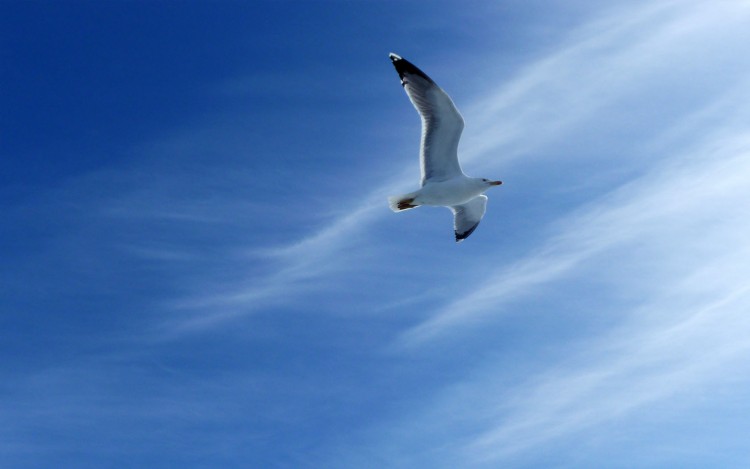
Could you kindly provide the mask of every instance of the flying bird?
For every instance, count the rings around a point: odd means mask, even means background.
[[[406,93],[421,117],[422,127],[420,152],[421,188],[415,192],[389,197],[389,206],[395,213],[422,206],[447,206],[454,213],[454,228],[456,242],[461,242],[474,232],[486,211],[487,197],[483,193],[491,187],[502,185],[501,181],[469,177],[463,173],[457,155],[458,144],[464,125],[464,120],[451,99],[433,80],[413,64],[392,52],[390,58],[399,76]]]

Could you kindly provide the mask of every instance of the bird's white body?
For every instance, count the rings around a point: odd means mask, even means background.
[[[414,193],[414,203],[419,205],[438,206],[451,206],[463,204],[476,197],[484,193],[489,187],[482,179],[469,177],[461,175],[444,181],[432,181],[428,180],[420,190]]]

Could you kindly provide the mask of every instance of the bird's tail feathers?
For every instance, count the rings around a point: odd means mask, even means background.
[[[415,202],[416,193],[409,193],[400,195],[392,196],[388,197],[389,205],[392,211],[397,212],[403,211],[418,207],[420,204]]]

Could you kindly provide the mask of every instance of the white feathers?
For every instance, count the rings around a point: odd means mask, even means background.
[[[464,120],[451,99],[434,81],[418,68],[398,55],[391,52],[389,56],[401,79],[402,84],[409,98],[421,117],[422,127],[420,154],[421,180],[422,189],[413,193],[389,198],[389,205],[393,211],[403,211],[420,205],[447,206],[453,211],[456,241],[460,242],[467,237],[475,230],[486,210],[487,197],[482,195],[489,187],[500,184],[500,182],[468,177],[462,172],[457,153],[458,145],[464,125]]]

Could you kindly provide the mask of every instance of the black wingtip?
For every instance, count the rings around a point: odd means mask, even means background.
[[[390,53],[389,56],[392,62],[402,81],[402,85],[406,84],[404,80],[406,74],[410,74],[419,76],[431,83],[434,83],[430,77],[428,76],[417,67],[411,63],[409,61],[394,53]]]
[[[468,230],[462,233],[455,231],[455,235],[456,241],[457,243],[462,241],[467,238],[475,231],[479,224],[479,222],[472,227]]]

